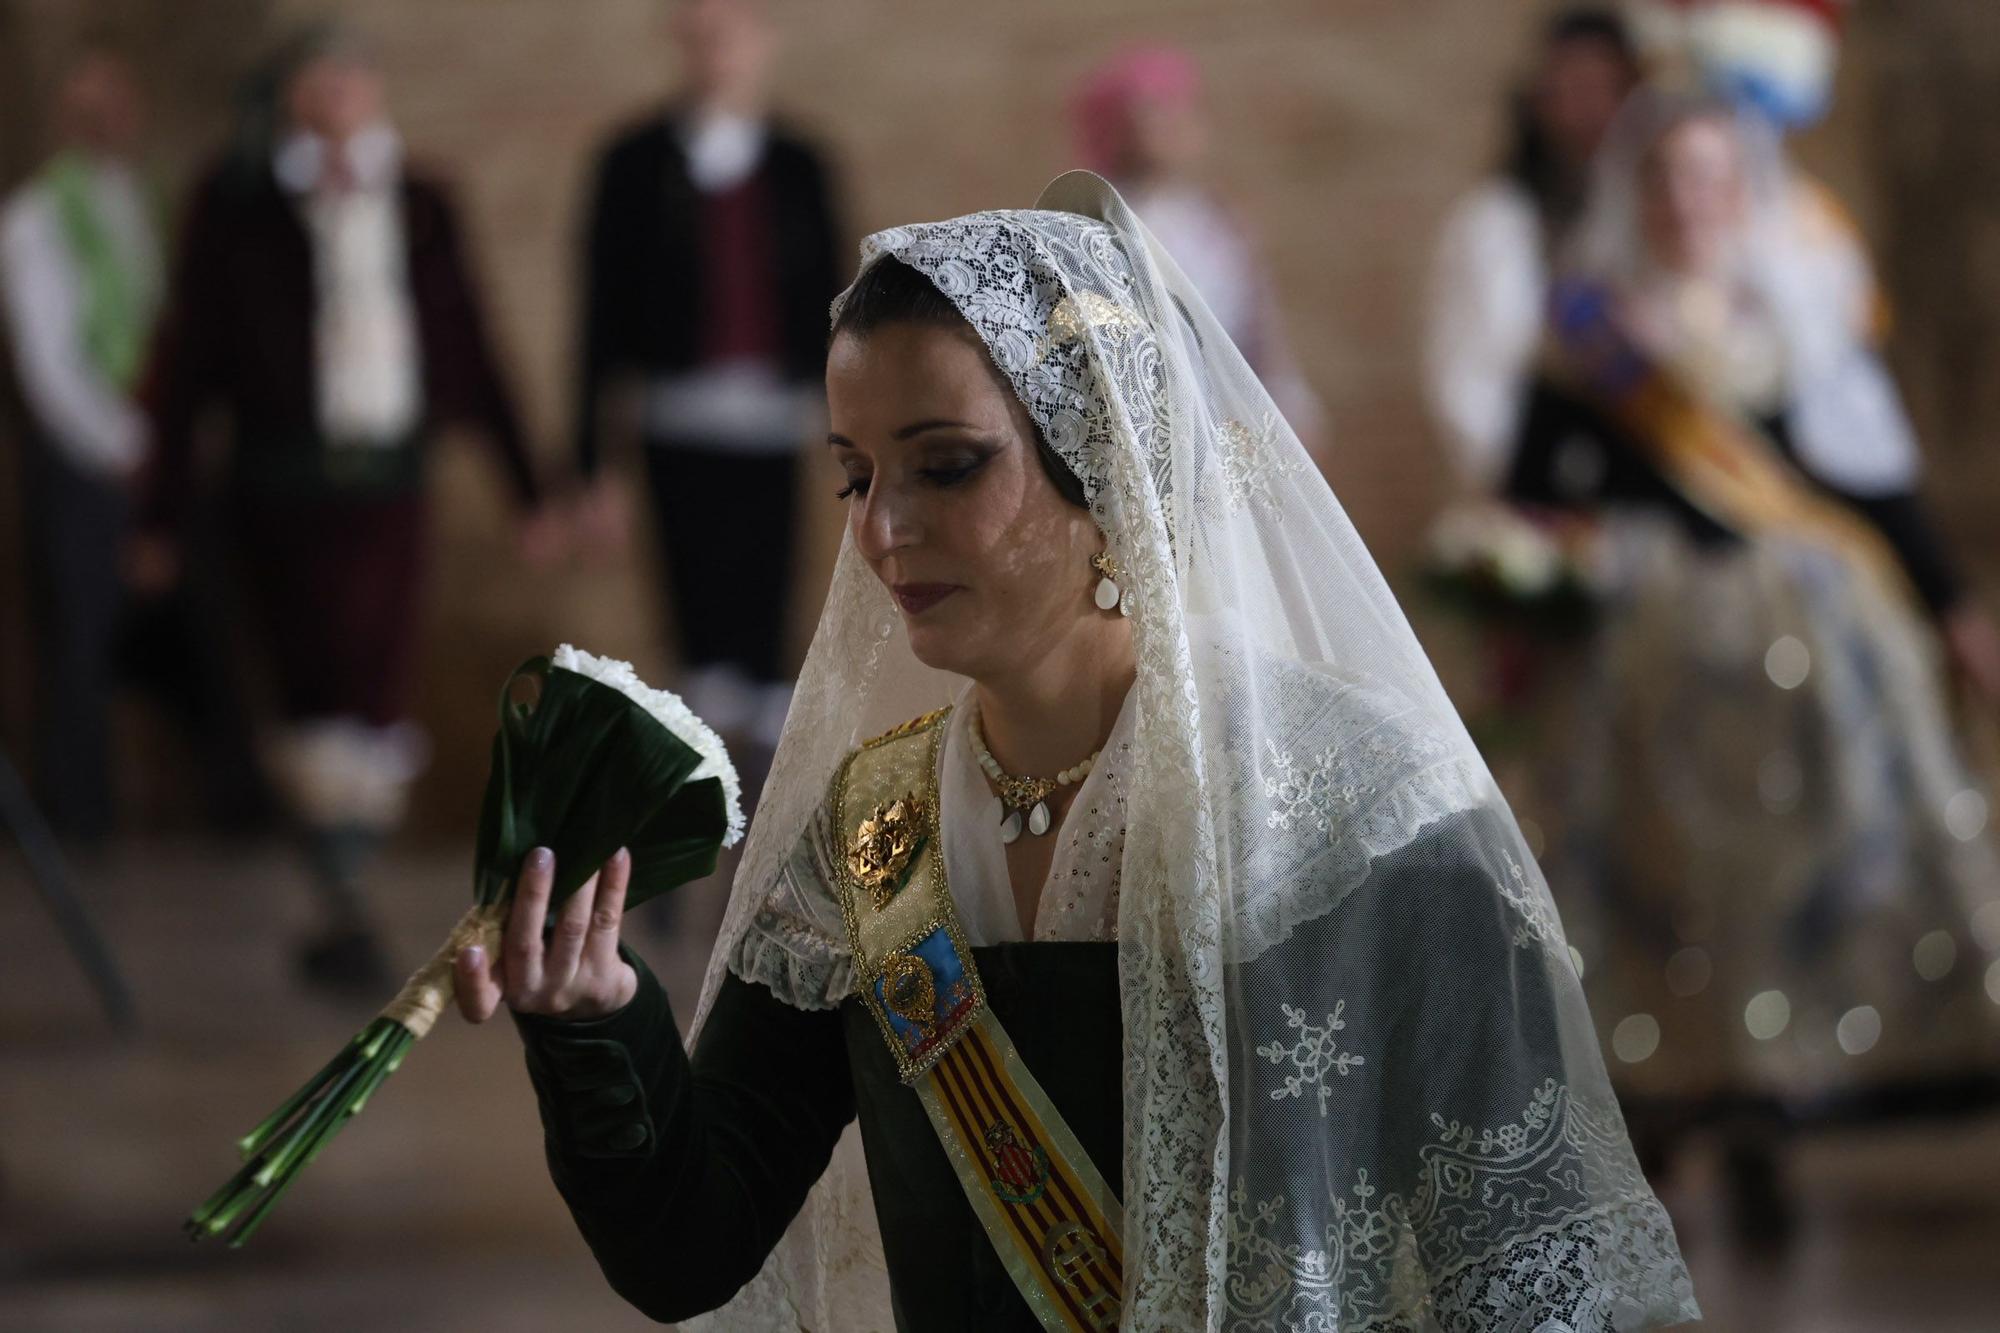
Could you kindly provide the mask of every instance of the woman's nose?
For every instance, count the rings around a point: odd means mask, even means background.
[[[877,483],[863,499],[857,517],[855,540],[863,555],[872,560],[878,560],[896,551],[906,549],[915,544],[920,536],[920,529],[909,497],[900,495],[895,488]]]

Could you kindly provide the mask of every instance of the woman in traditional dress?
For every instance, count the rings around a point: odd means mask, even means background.
[[[1082,80],[1071,104],[1071,121],[1078,160],[1108,178],[1178,263],[1310,453],[1319,456],[1324,446],[1323,406],[1295,358],[1269,268],[1252,235],[1202,177],[1213,133],[1200,67],[1188,51],[1167,43],[1149,42],[1123,47],[1100,62]]]
[[[829,598],[743,862],[686,1053],[660,986],[617,938],[626,864],[619,857],[542,932],[551,866],[532,858],[499,957],[460,957],[459,1003],[476,1022],[508,1003],[524,1035],[554,1178],[613,1286],[650,1315],[749,1329],[1630,1329],[1696,1315],[1670,1223],[1632,1157],[1556,916],[1534,861],[1368,553],[1266,393],[1176,265],[1101,179],[1078,172],[1055,182],[1036,210],[993,212],[877,233],[835,315],[827,394],[849,525]]]
[[[1642,94],[1609,139],[1596,194],[1555,297],[1550,350],[1529,398],[1506,489],[1515,500],[1597,518],[1609,596],[1572,715],[1573,779],[1562,852],[1551,865],[1617,1079],[1642,1142],[1723,1118],[1742,1222],[1764,1237],[1783,1228],[1774,1136],[1788,1122],[1980,1098],[2000,1071],[2000,878],[1985,829],[1988,804],[1956,751],[1937,661],[1940,645],[1989,708],[2000,686],[2000,639],[1943,554],[1915,495],[1918,461],[1893,387],[1862,331],[1867,314],[1794,238],[1799,186],[1761,125],[1712,100]]]
[[[1619,109],[1643,76],[1639,51],[1618,10],[1600,5],[1565,6],[1547,22],[1526,83],[1510,97],[1511,137],[1502,167],[1456,200],[1440,232],[1430,271],[1426,308],[1424,385],[1428,407],[1461,481],[1479,492],[1490,492],[1504,476],[1527,382],[1540,344],[1551,263],[1583,209],[1595,155]]]

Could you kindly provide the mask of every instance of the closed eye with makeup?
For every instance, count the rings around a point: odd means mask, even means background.
[[[1067,653],[1094,616],[1090,558],[1104,543],[1088,511],[1058,488],[1034,422],[968,325],[901,321],[836,334],[828,352],[829,452],[855,547],[890,593],[903,615],[914,653],[929,665],[978,678],[1028,670],[1052,653]]]
[[[911,483],[946,490],[969,482],[1007,443],[970,434],[961,422],[936,421],[915,423],[897,434],[915,445],[899,463],[911,472]],[[836,435],[828,438],[837,455],[845,481],[835,497],[844,500],[866,496],[873,483],[875,462],[850,442]]]

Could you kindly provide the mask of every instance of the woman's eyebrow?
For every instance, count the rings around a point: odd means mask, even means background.
[[[976,430],[970,423],[949,419],[926,419],[906,425],[895,431],[892,438],[901,441],[932,430],[941,429],[949,429]]]
[[[891,437],[899,442],[933,430],[944,429],[956,429],[977,432],[978,428],[969,423],[952,419],[935,418],[914,422],[899,428]],[[837,433],[829,433],[825,440],[830,447],[856,448],[851,440]]]

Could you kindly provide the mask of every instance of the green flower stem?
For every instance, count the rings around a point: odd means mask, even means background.
[[[367,1035],[366,1028],[248,1134],[237,1141],[240,1155],[247,1158],[259,1152],[299,1110],[327,1087],[354,1058],[355,1047],[359,1046]]]
[[[191,1237],[224,1236],[232,1248],[244,1243],[301,1173],[399,1066],[416,1038],[395,1020],[376,1018],[242,1142],[247,1160],[221,1189],[190,1215],[185,1227]]]
[[[291,1170],[262,1194],[262,1198],[228,1237],[226,1242],[230,1248],[237,1248],[244,1244],[304,1170],[345,1123],[348,1116],[341,1116],[330,1120],[313,1135],[310,1148]]]
[[[322,1127],[336,1121],[347,1103],[348,1094],[367,1073],[368,1067],[365,1063],[358,1063],[345,1070],[324,1098],[313,1104],[311,1112],[284,1139],[282,1143],[264,1157],[264,1165],[252,1176],[258,1186],[269,1186],[279,1175],[288,1173],[306,1150]]]
[[[400,1068],[404,1056],[416,1039],[405,1032],[400,1036],[392,1039],[392,1047],[387,1059],[373,1070],[351,1102],[349,1115],[357,1115],[363,1110],[377,1088]]]

